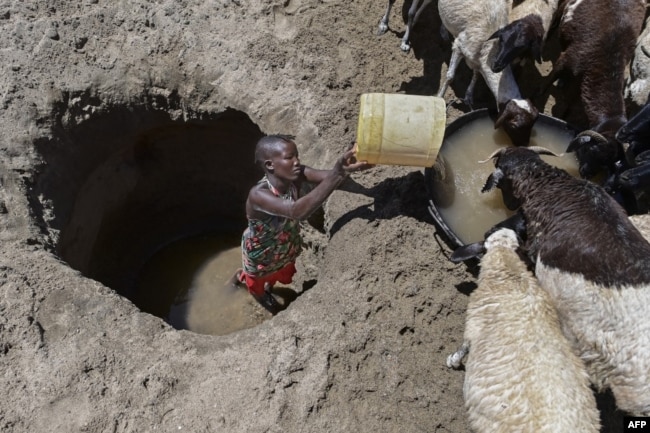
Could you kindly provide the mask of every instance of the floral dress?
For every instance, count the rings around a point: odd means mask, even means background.
[[[289,264],[294,263],[296,259],[302,250],[300,231],[300,221],[284,217],[269,214],[263,219],[249,219],[247,228],[244,232],[242,238],[242,263],[244,272],[254,278],[264,277],[280,270]],[[266,183],[273,194],[286,200],[297,200],[297,189],[294,184],[286,195],[281,195],[271,184],[265,175],[258,183]]]

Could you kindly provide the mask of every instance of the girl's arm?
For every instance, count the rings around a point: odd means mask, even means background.
[[[252,218],[259,218],[266,214],[276,215],[299,220],[305,220],[315,211],[319,208],[340,183],[347,177],[350,172],[368,168],[368,164],[364,162],[358,162],[353,158],[355,150],[349,150],[339,159],[331,170],[317,170],[305,168],[304,173],[306,180],[314,179],[320,179],[316,187],[306,194],[295,201],[283,199],[274,195],[270,190],[258,186],[253,188],[249,195],[246,206],[248,216]]]
[[[325,170],[315,169],[304,165],[303,173],[306,181],[314,184],[318,184],[324,180],[331,171],[332,170]]]
[[[303,165],[303,172],[305,180],[310,183],[318,184],[325,179],[332,170],[324,170],[316,169]],[[357,168],[351,169],[348,172],[367,169],[372,167],[372,165],[365,163],[357,161],[355,156],[357,149],[357,145],[358,144],[354,143],[351,148],[347,151],[345,155],[347,155],[352,152],[348,159],[348,165],[349,163],[351,168],[353,166]]]

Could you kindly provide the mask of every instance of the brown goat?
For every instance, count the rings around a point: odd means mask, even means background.
[[[620,145],[615,138],[615,134],[627,120],[624,98],[625,71],[632,59],[637,39],[641,32],[646,12],[645,0],[563,0],[559,6],[562,13],[559,25],[559,34],[562,51],[553,68],[550,78],[554,82],[562,72],[568,72],[578,80],[581,100],[591,132],[580,136],[573,142],[568,151],[576,151],[581,167],[581,173],[595,175],[598,170],[610,171],[619,159],[623,157]],[[593,132],[600,134],[604,138],[596,145]],[[606,161],[600,161],[598,155],[609,155]]]
[[[626,122],[624,95],[625,70],[633,57],[635,45],[642,28],[646,10],[645,0],[564,0],[560,6],[563,12],[559,28],[562,51],[553,68],[554,75],[565,69],[579,80],[581,98],[590,128],[602,133],[615,133]]]

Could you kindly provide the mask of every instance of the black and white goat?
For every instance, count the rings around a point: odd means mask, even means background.
[[[490,38],[498,40],[498,50],[491,65],[494,72],[502,71],[508,65],[512,65],[515,61],[532,58],[540,64],[542,60],[542,50],[557,11],[559,0],[525,0],[514,6],[509,15],[510,23],[495,32]]]
[[[420,0],[413,0],[408,12],[408,17],[404,35],[401,40],[400,49],[405,52],[409,52],[411,47],[409,39],[411,31],[415,25],[425,7],[430,4],[433,0],[422,0],[420,5]],[[389,17],[393,6],[396,0],[388,0],[388,4],[385,13],[380,20],[377,35],[383,35],[389,29]]]
[[[610,387],[620,409],[629,413],[646,416],[650,415],[650,315],[646,314],[650,301],[650,244],[630,221],[624,209],[600,186],[587,180],[575,178],[565,171],[543,162],[535,148],[511,147],[501,149],[493,154],[495,169],[488,178],[483,191],[498,187],[508,208],[518,210],[518,215],[525,223],[525,248],[535,264],[535,274],[541,286],[550,294],[561,321],[563,332],[576,352],[585,363],[591,382],[600,390]]]
[[[559,9],[562,13],[559,25],[559,34],[562,51],[554,65],[549,80],[554,81],[567,71],[578,80],[581,100],[588,122],[587,130],[579,134],[570,144],[567,151],[576,153],[579,161],[581,177],[593,178],[602,173],[607,180],[618,170],[623,153],[620,143],[615,139],[615,134],[627,121],[624,98],[626,70],[632,59],[636,43],[641,31],[646,11],[645,0],[563,0]]]
[[[495,128],[502,127],[516,146],[528,145],[533,126],[539,116],[539,111],[530,100],[522,98],[518,85],[509,65],[500,72],[493,72],[491,68],[496,40],[487,40],[495,31],[508,23],[508,16],[511,6],[511,1],[505,0],[488,1],[478,0],[438,0],[439,15],[444,26],[454,38],[451,57],[445,79],[437,95],[442,98],[453,79],[462,58],[474,73],[465,94],[465,101],[471,108],[473,101],[473,90],[479,76],[483,76],[496,101],[498,112]]]

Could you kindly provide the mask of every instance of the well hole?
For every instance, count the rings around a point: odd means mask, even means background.
[[[61,106],[56,117],[51,136],[38,141],[35,146],[43,161],[34,182],[30,197],[36,219],[51,241],[50,247],[73,268],[113,289],[143,310],[162,318],[178,329],[188,329],[199,333],[222,334],[253,326],[271,317],[245,290],[225,292],[225,273],[239,265],[238,241],[246,224],[244,204],[248,190],[263,175],[253,162],[254,145],[263,134],[258,126],[243,112],[231,109],[216,114],[194,113],[181,120],[164,110],[154,110],[150,107],[113,107],[79,119],[70,107]]]

